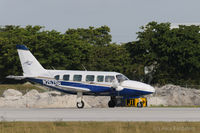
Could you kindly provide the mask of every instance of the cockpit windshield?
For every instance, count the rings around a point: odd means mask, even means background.
[[[125,81],[125,80],[129,80],[127,77],[121,74],[117,75],[116,76],[116,77],[119,83]]]

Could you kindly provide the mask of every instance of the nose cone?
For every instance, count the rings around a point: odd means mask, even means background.
[[[155,92],[155,91],[154,87],[151,86],[147,84],[141,82],[129,80],[125,80],[127,81],[122,82],[121,86],[132,89],[143,91],[148,92],[150,94]]]
[[[149,89],[148,87],[149,92],[154,93],[155,92],[155,88],[149,85]]]

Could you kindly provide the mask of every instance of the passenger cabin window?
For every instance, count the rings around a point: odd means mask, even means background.
[[[82,79],[82,75],[74,75],[73,80],[74,81],[81,81]]]
[[[59,75],[57,75],[53,77],[55,78],[53,79],[59,80],[60,76]]]
[[[94,81],[94,75],[86,75],[86,81]]]
[[[111,82],[116,78],[113,76],[106,76],[105,78],[105,82]]]
[[[97,82],[103,82],[104,80],[104,76],[100,75],[98,75],[97,78]]]
[[[70,75],[63,75],[63,80],[69,81]]]

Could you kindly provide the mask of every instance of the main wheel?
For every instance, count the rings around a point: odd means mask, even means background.
[[[83,108],[84,106],[84,102],[82,100],[81,102],[77,102],[77,108]]]
[[[137,107],[138,107],[142,108],[143,106],[143,102],[139,102],[137,103]]]
[[[110,100],[108,103],[108,106],[111,108],[115,107],[116,104],[114,100]]]

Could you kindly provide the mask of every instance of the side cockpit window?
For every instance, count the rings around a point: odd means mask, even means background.
[[[82,81],[82,75],[74,75],[73,80],[74,81]]]
[[[104,80],[104,76],[102,75],[98,75],[97,78],[97,82],[103,82]]]
[[[63,80],[68,81],[69,81],[70,75],[63,75]]]
[[[111,82],[116,78],[113,76],[106,76],[105,78],[105,82]]]
[[[121,74],[117,75],[116,76],[116,77],[119,83],[125,81],[125,80],[129,80],[127,77]]]
[[[55,78],[53,79],[59,80],[61,78],[59,77],[61,76],[57,75],[53,77]]]

